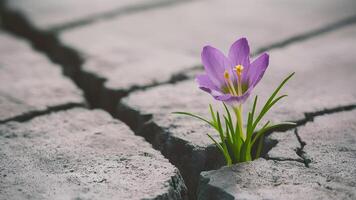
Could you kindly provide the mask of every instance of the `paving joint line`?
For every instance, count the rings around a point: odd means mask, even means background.
[[[331,23],[322,27],[300,34],[293,36],[279,42],[274,42],[271,44],[261,48],[256,51],[253,55],[257,55],[266,51],[274,49],[282,48],[297,42],[303,41],[322,35],[339,29],[353,24],[356,23],[356,15],[354,15],[343,19],[336,22]]]
[[[51,30],[49,31],[58,33],[64,31],[77,28],[82,26],[91,24],[102,20],[111,19],[143,12],[146,11],[177,5],[189,2],[193,2],[195,0],[159,0],[161,1],[153,2],[145,2],[141,4],[135,5],[131,5],[119,8],[117,8],[107,12],[105,12],[91,16],[87,16],[81,19],[67,23],[53,26],[48,29]]]
[[[83,88],[77,78],[80,74],[84,73],[81,68],[83,61],[79,53],[76,51],[60,43],[55,33],[36,30],[21,14],[14,11],[9,11],[5,9],[5,13],[1,14],[2,18],[5,18],[4,28],[14,34],[28,39],[36,49],[42,52],[50,58],[53,62],[61,65],[65,75],[69,76],[80,88]],[[320,29],[319,31],[313,31],[304,35],[303,37],[296,37],[286,40],[288,42],[281,42],[275,45],[272,45],[265,49],[281,48],[297,41],[303,40],[337,29],[355,22],[356,17],[351,20],[346,20],[346,22],[340,23],[335,23],[332,27]],[[305,113],[305,119],[297,121],[297,127],[305,124],[311,121],[316,117],[321,115],[353,109],[356,107],[356,104],[347,106],[343,106],[313,113]],[[188,79],[188,77],[179,73],[175,76],[180,78],[175,78],[174,76],[166,83],[161,83],[153,85],[135,88],[131,89],[121,96],[117,97],[117,101],[121,98],[128,95],[130,92],[142,89],[145,89],[168,83],[176,83],[180,81]],[[99,82],[98,87],[102,87],[99,90],[103,88],[103,84],[105,80],[98,77],[94,77],[96,78],[95,82]],[[9,24],[13,19],[22,25],[20,29]],[[55,57],[56,51],[66,54],[64,57]],[[87,96],[87,90],[83,89],[87,99],[89,100],[89,103],[94,103]],[[66,63],[63,58],[67,56],[70,58],[70,63]],[[42,44],[44,39],[49,42],[49,46]],[[107,109],[103,108],[112,114],[113,114],[114,110]],[[130,126],[132,130],[139,128]],[[92,74],[87,74],[87,76],[96,76]],[[74,66],[75,69],[69,69]],[[10,18],[10,21],[5,21]],[[1,10],[4,11],[3,6]],[[54,47],[55,50],[51,49]],[[116,116],[116,118],[121,118]]]
[[[25,122],[33,119],[34,118],[45,115],[55,112],[63,111],[68,110],[75,108],[85,108],[85,105],[78,103],[68,103],[63,105],[53,106],[47,107],[47,109],[40,111],[33,111],[17,116],[4,120],[0,121],[0,124],[5,124],[5,123],[13,121],[18,122]]]
[[[63,74],[71,78],[78,87],[82,89],[91,108],[98,108],[103,107],[106,111],[113,113],[117,103],[121,98],[125,97],[132,92],[140,90],[144,90],[161,85],[170,84],[174,84],[189,79],[186,73],[188,73],[198,68],[197,66],[194,66],[190,69],[178,72],[172,75],[168,80],[154,83],[142,86],[134,86],[125,90],[110,90],[104,86],[106,79],[89,72],[84,71],[82,67],[85,62],[80,52],[76,51],[76,50],[61,43],[58,38],[56,33],[49,31],[43,31],[39,30],[30,23],[23,14],[13,10],[8,9],[1,3],[4,1],[0,1],[0,17],[2,20],[2,25],[3,29],[13,34],[28,40],[36,50],[41,52],[49,58],[54,63],[59,64],[62,68]],[[102,103],[97,101],[97,97],[98,93],[102,96],[110,96],[112,100],[106,105],[99,105]],[[88,87],[86,82],[89,82],[93,87]],[[83,83],[82,79],[87,80]]]

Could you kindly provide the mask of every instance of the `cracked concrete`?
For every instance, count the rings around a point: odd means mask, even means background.
[[[27,1],[8,1],[10,7],[5,7],[0,3],[1,16],[4,28],[12,33],[29,40],[35,48],[62,67],[64,74],[70,77],[83,91],[91,108],[102,108],[129,125],[136,134],[142,136],[156,148],[181,171],[191,199],[217,199],[274,198],[277,194],[282,198],[307,198],[304,193],[316,194],[311,199],[354,198],[354,193],[349,191],[353,184],[341,174],[325,179],[325,174],[319,173],[322,165],[314,166],[313,155],[309,153],[309,140],[316,140],[303,135],[303,127],[312,126],[315,117],[354,109],[356,105],[356,92],[349,85],[356,81],[353,56],[355,39],[355,5],[353,1],[345,0],[341,2],[328,1],[308,3],[308,8],[301,2],[284,4],[275,0],[270,0],[263,3],[250,2],[216,1],[172,1],[147,0],[115,2],[115,6],[107,6],[111,0],[107,0],[99,6],[92,1],[86,2],[89,9],[81,9],[81,1],[75,2],[63,1],[56,4],[35,0]],[[202,174],[198,194],[197,189],[200,171],[216,169],[223,165],[223,158],[204,134],[212,130],[201,123],[170,115],[171,111],[189,111],[207,115],[206,105],[211,101],[207,95],[198,90],[191,79],[202,70],[199,64],[199,47],[208,42],[218,47],[226,47],[238,35],[247,35],[256,54],[271,49],[271,66],[256,92],[263,100],[282,77],[292,71],[297,71],[297,77],[285,89],[290,95],[288,103],[282,103],[268,117],[274,121],[287,120],[295,121],[299,126],[295,129],[271,133],[266,139],[265,159]],[[84,104],[69,103],[62,106],[50,106],[46,109],[29,113],[17,118],[9,118],[2,122],[15,120],[25,123],[40,116],[44,119],[53,111],[67,110]],[[167,187],[169,192],[155,197],[185,199],[186,190],[178,171]],[[3,95],[5,102],[17,103],[10,95]],[[250,17],[252,8],[260,10],[259,15]],[[222,173],[231,183],[218,178]],[[95,180],[105,185],[109,179]],[[245,8],[234,13],[236,6]],[[245,174],[259,175],[248,179]],[[330,82],[330,73],[333,78],[331,84],[324,84]],[[349,148],[343,149],[347,152],[355,150]],[[227,30],[221,38],[221,30]],[[323,148],[310,149],[314,152]],[[118,102],[126,96],[121,103],[117,106]],[[252,167],[250,171],[243,166]],[[342,142],[339,148],[346,146]],[[333,182],[329,186],[324,182]],[[346,161],[346,166],[352,165]],[[126,199],[131,197],[121,196]]]
[[[98,21],[135,13],[147,10],[159,8],[185,2],[185,0],[181,1],[173,0],[164,1],[160,0],[124,0],[118,1],[110,0],[100,1],[100,2],[91,0],[87,1],[83,0],[73,2],[69,0],[57,2],[55,3],[42,0],[34,0],[30,1],[22,0],[12,0],[7,2],[10,8],[16,10],[20,10],[27,16],[29,16],[35,27],[44,31],[58,32],[94,23]],[[84,3],[87,9],[82,9]]]
[[[60,67],[52,63],[44,56],[33,51],[28,43],[20,40],[0,30],[0,78],[1,82],[0,87],[0,124],[12,120],[22,121],[32,117],[38,115],[61,109],[65,109],[78,106],[85,106],[85,101],[80,90],[67,78],[62,76]]]
[[[353,84],[356,80],[355,62],[352,55],[355,39],[356,26],[352,25],[334,32],[281,49],[270,51],[271,56],[270,67],[260,85],[256,87],[255,93],[259,95],[260,99],[265,99],[272,91],[272,87],[276,87],[281,79],[292,71],[296,71],[296,75],[281,93],[288,92],[289,98],[281,103],[265,117],[273,122],[284,121],[294,121],[301,125],[321,114],[334,112],[341,110],[354,108],[356,104],[356,94],[354,89],[348,86]],[[214,166],[209,166],[209,159],[216,160],[220,157],[207,157],[215,154],[204,154],[201,149],[208,149],[212,143],[205,134],[214,131],[204,124],[186,117],[172,115],[171,112],[178,111],[186,111],[209,117],[207,105],[214,102],[208,95],[200,91],[192,79],[171,85],[160,86],[144,91],[140,91],[132,93],[122,101],[122,105],[118,106],[118,112],[121,119],[129,124],[138,134],[142,135],[155,146],[162,149],[163,154],[170,158],[175,165],[180,166],[183,176],[191,180],[195,173]],[[296,160],[304,163],[308,163],[295,152],[302,153],[298,139],[293,132],[271,134],[269,139],[293,141],[293,145],[289,147],[292,151],[281,156],[273,155],[279,148],[274,148],[268,153],[269,157],[284,160]],[[188,157],[177,153],[183,150],[174,146],[174,141],[185,141],[185,149],[190,153]],[[328,41],[338,40],[338,47],[328,48]],[[330,74],[334,76],[332,84],[325,84],[330,78]],[[196,162],[194,150],[196,148],[196,154],[200,155],[200,161]],[[194,160],[196,164],[192,166],[184,165],[190,163]],[[152,131],[144,133],[139,132],[147,129]],[[342,70],[334,67],[335,66],[342,66]],[[333,91],[332,95],[326,91]],[[336,55],[340,60],[334,59]],[[158,98],[160,103],[156,103]],[[151,129],[148,127],[156,127]]]
[[[297,162],[285,161],[281,162],[271,161],[267,161],[263,159],[230,167],[225,167],[214,171],[202,172],[199,189],[199,199],[264,199],[268,198],[279,199],[356,199],[356,193],[354,189],[356,185],[355,179],[356,175],[355,165],[356,163],[355,135],[356,125],[355,117],[356,111],[352,110],[318,117],[312,122],[298,128],[298,134],[302,143],[303,157],[309,159],[307,168]],[[295,146],[295,142],[292,138],[284,138],[284,140],[280,140],[278,146],[272,149],[273,153],[278,157],[283,157],[286,152],[295,153],[295,149],[291,149],[290,146]],[[294,135],[286,133],[290,137]]]
[[[0,199],[141,199],[155,199],[159,200],[186,199],[186,188],[178,170],[165,159],[159,152],[154,150],[144,139],[136,136],[123,123],[113,119],[107,113],[97,110],[91,111],[81,108],[77,108],[38,117],[23,123],[11,122],[0,125]]]

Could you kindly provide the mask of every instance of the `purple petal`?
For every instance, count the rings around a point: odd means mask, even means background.
[[[251,63],[250,68],[247,75],[248,77],[250,87],[253,87],[258,84],[259,80],[260,81],[264,74],[268,66],[269,62],[269,55],[266,53],[264,53],[256,59]]]
[[[230,94],[226,94],[214,95],[212,96],[217,100],[222,101],[230,105],[238,104],[242,104],[243,103],[247,100],[251,93],[249,92],[251,91],[247,91],[241,96],[234,96]]]
[[[196,78],[197,83],[198,81],[199,88],[209,93],[210,93],[214,90],[219,90],[219,87],[218,89],[206,74],[201,74],[203,75],[198,75]]]
[[[224,76],[224,72],[226,68],[231,70],[231,65],[228,59],[217,49],[210,46],[205,46],[203,49],[201,56],[204,67],[207,75],[211,81],[214,85],[220,88],[221,86],[225,84]]]
[[[250,50],[248,42],[246,38],[242,38],[234,42],[230,48],[228,57],[230,60],[233,66],[239,65],[243,65],[244,69],[248,67],[250,63],[249,58]]]

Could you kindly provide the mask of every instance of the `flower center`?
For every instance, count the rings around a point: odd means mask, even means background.
[[[234,67],[234,71],[236,72],[238,78],[237,91],[238,96],[241,96],[243,92],[242,89],[242,74],[244,67],[242,65],[238,65]]]
[[[226,69],[224,72],[224,76],[228,92],[232,95],[235,96],[239,95],[238,94],[235,89],[233,82],[231,81],[229,72]]]
[[[234,67],[234,69],[239,77],[240,75],[241,77],[244,67],[242,65],[238,65]]]
[[[226,88],[224,89],[228,91],[225,92],[227,92],[234,96],[240,96],[243,94],[242,81],[242,75],[244,67],[241,65],[236,65],[233,70],[235,71],[238,78],[237,83],[237,89],[235,86],[232,80],[231,80],[229,72],[226,69],[224,72],[224,77],[226,84]]]

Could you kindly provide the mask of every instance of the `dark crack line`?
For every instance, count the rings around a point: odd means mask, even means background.
[[[307,144],[306,142],[302,140],[298,133],[298,127],[297,129],[296,127],[294,132],[296,136],[298,141],[300,144],[300,148],[297,149],[296,152],[299,157],[303,160],[304,165],[308,168],[309,168],[309,163],[310,165],[311,161],[308,157],[308,156],[304,150],[304,148]]]
[[[25,16],[18,12],[5,7],[5,4],[0,4],[0,17],[2,20],[2,25],[5,30],[20,37],[24,38],[31,42],[32,46],[37,50],[43,53],[53,62],[61,66],[64,74],[72,79],[78,87],[82,89],[90,107],[93,108],[101,108],[107,111],[111,114],[115,112],[115,108],[120,99],[126,96],[130,93],[139,90],[144,90],[161,85],[172,84],[191,78],[185,74],[195,70],[199,67],[195,66],[190,69],[175,73],[175,74],[165,81],[152,83],[144,86],[132,86],[131,88],[118,90],[113,90],[109,89],[104,86],[106,79],[90,72],[85,71],[81,68],[85,62],[82,57],[81,53],[61,43],[58,38],[56,33],[48,31],[43,31],[38,29],[31,24]]]
[[[327,108],[319,111],[313,112],[308,112],[304,114],[305,118],[294,122],[298,125],[294,126],[296,127],[291,128],[276,130],[274,132],[278,131],[281,132],[287,131],[294,130],[294,133],[300,145],[300,146],[297,150],[296,148],[296,153],[301,159],[302,160],[298,160],[290,158],[283,158],[269,157],[265,159],[268,159],[280,161],[284,161],[288,160],[291,161],[295,161],[304,163],[306,167],[309,167],[309,165],[312,161],[310,157],[308,156],[307,152],[304,151],[304,147],[308,144],[306,142],[302,140],[302,139],[298,133],[298,128],[304,126],[308,123],[313,122],[316,117],[320,117],[326,115],[328,115],[341,112],[350,111],[354,109],[356,109],[356,103],[354,104],[353,104],[331,108]],[[277,145],[273,145],[270,149],[274,148]]]
[[[78,87],[82,89],[91,108],[100,108],[106,110],[114,117],[120,119],[119,117],[115,115],[115,108],[120,99],[125,96],[130,92],[142,89],[146,89],[165,83],[156,83],[142,87],[134,87],[126,91],[117,91],[109,90],[104,87],[105,79],[98,77],[94,74],[86,72],[81,69],[84,62],[79,52],[62,44],[58,39],[55,33],[37,30],[21,13],[4,8],[2,4],[0,4],[0,16],[4,30],[5,30],[17,36],[27,39],[35,49],[45,54],[53,62],[58,64],[62,67],[63,73],[74,81]],[[167,82],[172,84],[187,79],[183,72],[180,72],[171,77]],[[61,107],[62,108],[53,108],[46,111],[31,114],[32,117],[52,112],[58,109],[65,109]],[[19,121],[24,121],[29,119],[30,115],[15,120]],[[103,102],[97,101],[98,97],[102,97],[109,102]],[[179,146],[185,146],[185,144],[176,144]],[[156,149],[161,151],[160,147],[156,147]],[[187,189],[190,191],[194,191],[190,194],[194,194],[195,191]],[[153,142],[148,140],[146,141]]]
[[[354,15],[336,22],[332,23],[320,28],[301,34],[293,36],[287,39],[283,40],[279,42],[275,42],[265,47],[263,47],[258,50],[253,55],[257,55],[263,52],[274,49],[281,48],[282,48],[289,45],[293,43],[295,43],[316,37],[329,32],[337,30],[346,26],[352,25],[352,24],[356,23],[356,15]]]
[[[48,31],[41,31],[32,26],[30,22],[20,13],[6,9],[0,5],[0,15],[2,19],[4,28],[8,31],[14,34],[29,40],[36,49],[42,52],[50,58],[53,62],[61,65],[63,69],[64,74],[70,77],[84,92],[86,98],[92,107],[102,108],[129,125],[134,132],[139,135],[138,129],[147,128],[146,120],[140,123],[130,124],[128,118],[131,117],[142,119],[148,117],[139,113],[131,113],[132,116],[116,116],[115,111],[116,103],[130,92],[142,89],[146,89],[160,85],[170,83],[170,84],[191,78],[183,73],[179,73],[172,77],[169,81],[162,83],[155,83],[148,86],[140,87],[134,87],[127,91],[111,91],[104,88],[105,79],[98,77],[94,74],[87,73],[81,69],[84,62],[79,52],[64,45],[59,41],[55,33]],[[281,48],[294,42],[309,39],[323,33],[331,31],[352,23],[355,21],[350,19],[340,23],[340,22],[330,26],[306,34],[302,37],[296,37],[286,40],[288,42],[280,42],[279,45],[271,45],[267,48],[260,48],[268,50],[275,48]],[[325,110],[313,113],[306,113],[304,119],[297,121],[298,127],[310,121],[313,121],[314,117],[335,112],[356,108],[356,104],[352,105],[344,106]],[[158,140],[162,140],[162,129],[158,130],[153,127],[152,133],[156,136],[147,136],[146,140],[153,144],[154,142],[149,137],[159,137]],[[190,151],[186,146],[188,144],[174,144],[183,150]],[[110,99],[110,103],[96,102],[98,96],[106,100]],[[166,156],[170,160],[170,156],[163,152],[160,146],[155,145],[157,149],[161,150],[162,154]],[[168,142],[174,143],[173,138],[168,133]],[[202,170],[211,170],[213,167],[207,167]],[[207,159],[207,162],[213,162],[213,159]],[[287,131],[286,130],[274,130],[277,131]],[[196,69],[197,67],[192,68],[192,70]],[[155,123],[153,126],[158,127]]]
[[[54,26],[48,29],[52,32],[60,32],[86,25],[94,23],[98,21],[107,19],[116,18],[123,16],[125,16],[142,12],[171,6],[188,2],[192,2],[192,0],[159,0],[161,1],[147,2],[136,5],[131,5],[123,7],[118,8],[113,10],[95,15],[90,16],[86,16],[86,17],[78,20],[63,24]]]
[[[290,45],[294,43],[299,43],[297,42],[305,41],[333,31],[336,31],[347,26],[348,26],[352,25],[356,23],[356,15],[354,15],[336,22],[329,24],[317,29],[307,32],[293,36],[278,42],[274,42],[271,44],[264,47],[259,48],[259,49],[251,54],[252,56],[256,56],[264,52],[272,50],[277,49],[283,48]],[[198,65],[193,68],[189,70],[203,69],[203,65]],[[192,77],[188,78],[186,79],[192,79]]]
[[[91,73],[82,70],[82,66],[84,62],[80,53],[73,49],[62,44],[58,39],[56,34],[49,31],[42,31],[37,29],[21,14],[15,11],[5,8],[3,3],[0,7],[0,15],[3,20],[3,25],[5,29],[21,37],[28,39],[37,50],[42,52],[48,56],[53,62],[62,66],[64,74],[70,77],[84,92],[89,104],[92,108],[102,108],[111,113],[115,113],[116,102],[130,93],[139,90],[143,90],[167,84],[173,84],[193,78],[187,74],[192,71],[193,71],[203,67],[198,65],[182,72],[179,72],[171,76],[171,78],[166,81],[153,83],[145,86],[134,86],[126,90],[112,90],[105,88],[104,84],[106,80],[103,78]],[[309,39],[309,38],[325,32],[333,30],[355,22],[356,16],[353,16],[322,28],[302,35],[307,35],[308,37],[301,36],[297,38]],[[105,100],[98,100],[97,95],[101,96],[110,97],[111,99],[109,102]],[[268,50],[283,46],[275,44],[268,47],[262,48]],[[284,41],[297,41],[296,36]],[[92,83],[91,87],[87,88],[87,82]],[[279,42],[286,45],[292,42]],[[159,6],[151,3],[152,7]],[[175,1],[170,1],[169,5],[173,2],[178,3]],[[141,5],[142,9],[147,7]],[[187,2],[191,0],[183,0]],[[163,5],[167,5],[164,2]]]
[[[31,111],[21,115],[10,118],[0,121],[0,124],[3,124],[12,121],[23,122],[28,121],[36,117],[49,114],[55,112],[68,110],[74,108],[82,108],[86,107],[82,104],[78,103],[70,103],[66,104],[56,106],[48,107],[44,110]]]
[[[314,118],[325,115],[330,114],[347,111],[350,111],[356,108],[356,101],[355,103],[347,105],[339,106],[331,108],[325,108],[325,109],[314,112],[304,112],[305,118],[294,122],[298,123],[297,124],[297,127],[305,125],[306,123],[314,121]]]
[[[297,162],[304,163],[304,160],[300,159],[285,158],[272,157],[268,157],[268,158],[265,159],[267,160],[271,160],[284,162],[282,161],[292,161]]]

